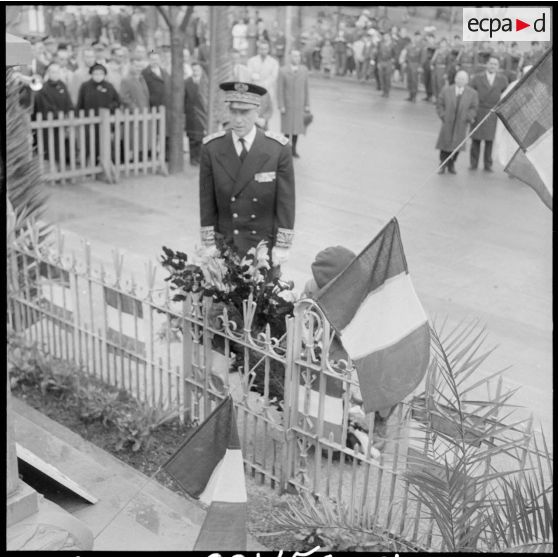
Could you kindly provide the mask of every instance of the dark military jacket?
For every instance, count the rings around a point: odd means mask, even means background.
[[[253,143],[243,163],[236,152],[231,131],[215,133],[204,138],[201,154],[200,173],[200,218],[202,230],[206,227],[214,227],[216,233],[224,236],[225,240],[234,244],[242,255],[261,240],[266,240],[270,248],[275,245],[288,248],[292,240],[295,215],[295,186],[291,147],[286,137],[281,135],[262,131],[258,129]]]

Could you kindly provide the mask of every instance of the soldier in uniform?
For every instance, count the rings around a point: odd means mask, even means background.
[[[492,54],[492,49],[488,44],[484,41],[477,44],[477,54],[475,62],[474,72],[475,74],[480,73],[485,71],[487,66],[488,60]]]
[[[280,265],[287,261],[294,234],[295,202],[295,186],[291,147],[286,136],[259,129],[256,125],[261,97],[266,94],[265,88],[251,83],[239,82],[227,82],[220,85],[230,112],[231,129],[219,131],[204,138],[201,152],[200,175],[200,215],[202,244],[208,253],[215,252],[215,239],[219,234],[227,243],[232,244],[242,256],[262,240],[266,240],[271,251],[271,261],[278,275]]]
[[[536,64],[542,57],[544,53],[544,51],[538,41],[531,41],[531,49],[525,53],[523,61],[522,66],[532,66]]]
[[[498,59],[500,71],[504,71],[508,64],[508,60],[510,56],[509,52],[508,52],[506,43],[503,41],[498,41],[497,49],[493,56]]]
[[[442,38],[431,60],[432,80],[433,88],[432,88],[435,99],[438,97],[445,84],[447,75],[450,52],[447,39]]]
[[[521,67],[523,59],[523,55],[519,51],[517,42],[512,42],[510,48],[510,52],[505,64],[504,69],[504,73],[510,83],[516,80],[519,76],[519,68]]]
[[[382,40],[378,46],[376,57],[376,63],[378,70],[382,92],[382,97],[389,97],[391,82],[396,56],[395,47],[389,33],[385,33],[382,38]]]
[[[460,70],[467,72],[467,73],[470,78],[473,74],[476,63],[476,56],[477,56],[475,44],[474,42],[473,45],[468,45],[463,48],[459,57],[457,68]]]
[[[433,93],[432,84],[432,75],[431,64],[432,58],[436,49],[434,43],[434,36],[431,34],[426,34],[426,41],[421,50],[421,66],[423,70],[423,79],[426,95],[423,101],[430,101]]]
[[[464,48],[461,39],[460,35],[455,35],[450,49],[447,72],[447,80],[449,85],[453,85],[455,81],[455,77],[459,66],[461,57],[463,53]]]
[[[420,69],[421,49],[419,45],[421,34],[418,30],[413,36],[410,43],[404,49],[401,54],[401,62],[406,70],[407,78],[407,85],[409,92],[409,97],[405,100],[413,102],[416,102],[416,97],[418,90],[419,73]]]

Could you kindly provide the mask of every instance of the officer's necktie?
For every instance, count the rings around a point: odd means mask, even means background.
[[[246,140],[243,138],[239,138],[239,141],[242,147],[239,157],[241,161],[241,163],[244,162],[245,159],[248,153],[246,149],[245,142]]]

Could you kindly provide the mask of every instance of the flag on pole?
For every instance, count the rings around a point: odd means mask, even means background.
[[[189,495],[210,506],[194,547],[197,551],[246,550],[247,542],[247,500],[242,453],[237,428],[232,397],[228,396],[188,438],[162,468],[174,478]]]
[[[552,51],[550,48],[541,59],[495,107],[495,112],[517,143],[518,149],[505,167],[507,173],[518,178],[533,188],[545,204],[552,210],[553,186],[553,102]]]
[[[368,412],[387,409],[400,401],[415,389],[424,376],[428,365],[430,352],[430,334],[428,320],[411,282],[403,249],[397,220],[393,218],[360,254],[333,280],[318,293],[317,302],[336,331],[345,349],[356,367],[365,411]]]

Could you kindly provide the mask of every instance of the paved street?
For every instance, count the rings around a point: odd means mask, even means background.
[[[483,369],[488,373],[511,365],[505,375],[510,385],[519,386],[518,400],[529,406],[544,423],[547,434],[552,432],[552,215],[529,187],[507,177],[497,165],[495,174],[468,171],[468,154],[461,154],[457,164],[457,176],[435,174],[438,154],[434,149],[439,124],[432,105],[420,101],[416,104],[405,102],[406,91],[394,90],[390,99],[383,99],[370,85],[316,77],[311,81],[311,105],[315,118],[306,137],[299,139],[301,159],[294,161],[297,181],[297,217],[295,246],[283,274],[301,288],[309,274],[314,255],[328,245],[342,244],[358,253],[393,215],[398,218],[411,275],[419,295],[430,317],[440,322],[447,317],[451,325],[463,320],[477,320],[488,329],[487,347],[500,345]],[[199,238],[197,169],[189,168],[179,177],[143,177],[111,185],[100,182],[48,187],[51,193],[47,218],[63,227],[67,248],[79,249],[79,237],[88,238],[98,259],[109,263],[111,246],[126,252],[127,269],[133,270],[137,281],[142,281],[146,259],[156,260],[162,244],[191,252]]]

